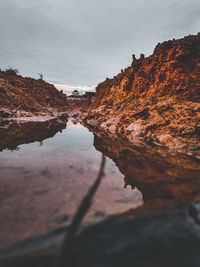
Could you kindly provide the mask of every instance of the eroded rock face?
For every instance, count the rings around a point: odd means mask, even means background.
[[[137,60],[133,57],[133,62],[131,66],[120,73],[112,79],[107,79],[96,87],[97,94],[96,101],[93,102],[91,110],[82,116],[86,123],[92,117],[93,121],[99,121],[95,124],[106,131],[120,134],[133,142],[137,142],[141,139],[146,142],[154,145],[168,147],[170,150],[188,154],[200,159],[200,151],[199,147],[200,139],[200,56],[200,35],[195,36],[189,36],[179,40],[168,41],[157,45],[152,56],[145,58],[143,56]]]
[[[146,58],[134,59],[131,66],[127,68],[112,79],[107,79],[98,85],[96,89],[97,96],[93,107],[97,107],[104,104],[109,104],[114,106],[125,101],[129,102],[138,97],[156,97],[176,94],[182,98],[192,99],[196,100],[200,98],[200,35],[189,36],[182,39],[165,42],[157,45],[152,55]]]
[[[24,111],[28,111],[32,112],[41,111],[48,107],[57,108],[61,109],[66,107],[67,103],[67,99],[66,95],[57,90],[54,85],[48,83],[42,80],[38,80],[30,78],[25,78],[21,76],[9,74],[5,72],[0,71],[0,106],[4,107],[11,109],[20,109]]]
[[[172,151],[185,154],[200,159],[200,149],[199,145],[200,141],[200,103],[196,103],[192,101],[178,100],[172,97],[167,98],[157,98],[157,101],[144,101],[144,99],[138,99],[137,104],[133,103],[117,106],[107,108],[105,105],[101,107],[101,112],[99,108],[91,110],[89,113],[82,114],[82,118],[85,123],[95,127],[101,131],[103,130],[112,133],[120,134],[122,136],[128,139],[133,143],[143,142],[159,147],[166,147]],[[89,124],[92,119],[93,125]]]

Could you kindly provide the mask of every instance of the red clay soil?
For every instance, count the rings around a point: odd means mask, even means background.
[[[37,80],[32,78],[25,78],[21,76],[7,73],[0,70],[0,106],[12,109],[20,108],[22,110],[34,112],[44,110],[49,107],[58,108],[62,108],[66,107],[67,103],[67,99],[66,95],[57,90],[54,85],[48,83],[40,79]]]

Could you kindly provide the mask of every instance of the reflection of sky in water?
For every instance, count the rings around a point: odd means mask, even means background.
[[[79,124],[77,125],[71,124],[73,123],[68,123],[66,129],[62,130],[62,133],[58,132],[53,138],[51,138],[44,140],[41,145],[39,142],[35,142],[30,144],[20,145],[18,148],[17,155],[21,155],[20,154],[24,155],[24,153],[32,152],[33,149],[37,149],[38,153],[43,151],[46,150],[54,150],[53,156],[58,153],[62,151],[66,153],[73,150],[80,151],[86,151],[90,150],[94,151],[95,149],[93,146],[93,134],[91,133],[85,128]],[[70,128],[68,128],[68,125],[70,125]],[[3,154],[6,154],[5,150]],[[99,154],[100,152],[95,151]],[[74,125],[74,127],[71,126]],[[10,151],[7,152],[10,153]],[[12,151],[15,152],[17,151]]]
[[[60,150],[71,149],[75,149],[80,151],[84,151],[92,149],[93,141],[93,134],[89,132],[88,131],[86,128],[68,128],[64,130],[63,130],[62,134],[59,133],[53,138],[45,140],[43,144],[48,146],[55,147],[55,148]]]
[[[79,124],[74,125],[70,120],[67,126],[69,126],[60,133],[59,131],[53,138],[46,139],[42,143],[36,142],[19,146],[19,150],[13,152],[6,150],[0,153],[0,169],[1,173],[0,186],[0,195],[3,200],[0,203],[1,216],[4,218],[1,224],[0,236],[0,240],[4,240],[5,246],[31,237],[32,236],[37,236],[69,223],[81,200],[87,192],[95,179],[98,171],[101,157],[101,153],[94,148],[93,143],[93,134]],[[91,208],[83,223],[86,224],[101,220],[106,216],[113,214],[120,213],[139,206],[143,203],[141,193],[136,189],[124,188],[124,180],[122,175],[112,160],[107,158],[105,173],[106,174],[97,192]]]

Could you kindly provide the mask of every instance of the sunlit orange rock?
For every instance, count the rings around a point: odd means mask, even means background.
[[[96,91],[96,99],[92,104],[89,113],[83,114],[82,118],[84,122],[90,124],[91,116],[93,121],[97,121],[96,126],[105,131],[119,134],[127,138],[134,143],[142,140],[147,143],[153,145],[166,147],[179,153],[185,153],[190,156],[200,159],[200,150],[199,148],[200,136],[200,40],[200,35],[186,37],[182,39],[169,41],[157,45],[152,55],[147,58],[142,54],[139,60],[134,57],[131,66],[127,68],[112,79],[108,78],[97,86]]]
[[[130,101],[138,97],[154,97],[170,95],[180,96],[188,99],[200,99],[200,35],[196,35],[194,36],[189,36],[182,39],[169,41],[157,45],[152,55],[145,58],[143,53],[140,59],[136,59],[134,55],[132,65],[120,73],[112,79],[107,79],[98,85],[96,90],[97,94],[96,101],[93,106],[96,107],[101,104],[110,104],[115,105],[125,100]]]

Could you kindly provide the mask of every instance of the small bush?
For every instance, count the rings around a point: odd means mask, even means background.
[[[40,80],[44,80],[44,78],[42,73],[38,73],[39,77]]]
[[[19,74],[19,70],[18,69],[10,68],[8,69],[6,69],[5,72],[7,74],[14,75],[18,75]]]

